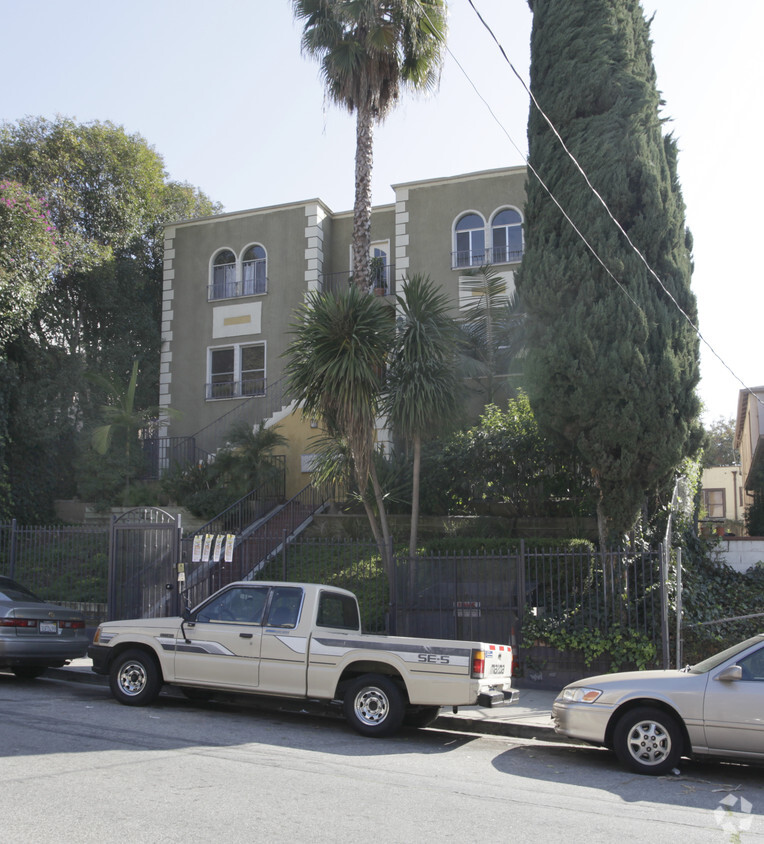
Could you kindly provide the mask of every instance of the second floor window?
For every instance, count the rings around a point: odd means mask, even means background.
[[[206,393],[207,399],[216,399],[237,398],[261,395],[265,394],[265,344],[260,343],[248,345],[237,345],[209,350],[209,376]]]

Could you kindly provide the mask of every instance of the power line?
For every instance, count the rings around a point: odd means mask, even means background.
[[[742,387],[764,408],[764,403],[756,394],[733,370],[706,339],[698,327],[679,304],[614,215],[601,195],[594,187],[586,172],[568,148],[554,124],[541,107],[536,98],[512,62],[490,26],[477,9],[472,0],[468,0],[469,5],[496,45],[505,61],[528,95],[532,104],[543,118],[557,139],[566,154],[583,177],[588,187],[634,252],[679,312],[688,323],[699,339]],[[519,147],[464,68],[447,45],[447,51],[498,125],[524,160],[529,171],[531,172],[581,240],[607,274],[641,313],[642,309],[620,281],[607,266],[596,250],[579,229],[532,165],[527,155]],[[416,0],[426,17],[428,12]]]

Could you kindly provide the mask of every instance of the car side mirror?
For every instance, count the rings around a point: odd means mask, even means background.
[[[714,679],[727,682],[734,681],[740,681],[743,677],[742,667],[736,664],[726,668],[718,674]]]

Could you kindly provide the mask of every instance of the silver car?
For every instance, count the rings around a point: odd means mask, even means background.
[[[86,626],[85,617],[81,612],[46,602],[9,577],[0,576],[0,669],[10,669],[18,678],[31,679],[42,673],[46,667],[61,666],[68,660],[85,656],[89,641]]]
[[[759,634],[685,669],[624,672],[586,678],[565,687],[554,702],[552,712],[556,733],[610,748],[627,767],[639,773],[661,774],[675,767],[682,756],[693,755],[764,761],[764,634]]]

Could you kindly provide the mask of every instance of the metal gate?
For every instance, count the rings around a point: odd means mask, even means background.
[[[112,520],[109,549],[108,592],[108,620],[131,618],[160,617],[180,614],[180,603],[178,593],[178,569],[180,545],[180,519],[158,508],[143,507],[131,510]]]
[[[486,554],[480,556],[461,554],[417,558],[413,561],[399,556],[396,566],[396,578],[392,617],[393,632],[399,635],[453,639],[464,639],[517,644],[520,626],[520,616],[525,592],[524,568],[517,554]]]

